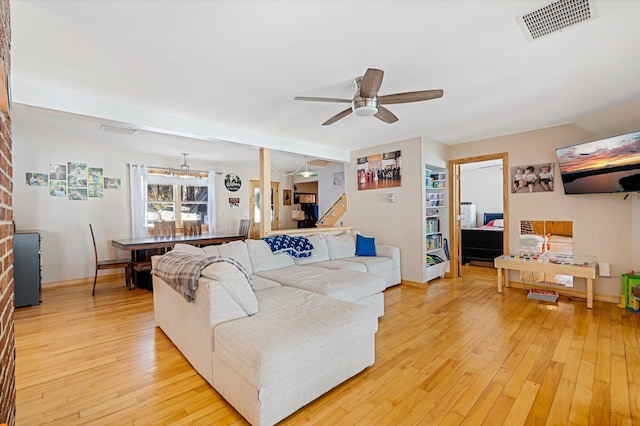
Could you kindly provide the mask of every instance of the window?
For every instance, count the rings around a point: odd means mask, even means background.
[[[163,220],[168,221],[175,221],[177,233],[183,231],[183,221],[200,219],[203,232],[214,233],[216,229],[215,182],[215,171],[193,171],[176,175],[170,168],[166,169],[161,167],[149,167],[139,164],[130,164],[131,224],[131,233],[134,238],[145,238],[149,236],[155,221]]]
[[[202,224],[206,224],[208,220],[208,187],[204,181],[202,185],[179,185],[147,184],[147,212],[146,227],[153,227],[154,222],[159,220],[166,221],[176,221],[176,227],[181,228],[183,220],[200,220]]]

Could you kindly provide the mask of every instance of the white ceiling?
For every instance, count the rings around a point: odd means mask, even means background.
[[[419,136],[452,144],[583,120],[594,113],[640,98],[640,32],[638,26],[640,0],[590,0],[595,19],[529,43],[515,18],[550,2],[530,0],[440,0],[423,1],[381,0],[285,1],[265,0],[201,1],[11,0],[13,121],[14,138],[31,137],[30,132],[76,134],[79,140],[134,146],[139,150],[179,158],[182,151],[194,158],[216,161],[258,155],[254,145],[297,153],[279,167],[297,167],[306,153],[313,157],[347,161],[349,151]],[[417,90],[444,89],[442,99],[387,106],[400,120],[388,125],[373,117],[349,116],[328,127],[320,124],[345,108],[345,104],[293,101],[294,96],[351,98],[354,92],[353,79],[370,67],[386,71],[379,95]],[[145,130],[123,141],[98,130],[100,124],[111,122]],[[220,146],[220,140],[238,144]],[[281,152],[274,153],[275,164]]]

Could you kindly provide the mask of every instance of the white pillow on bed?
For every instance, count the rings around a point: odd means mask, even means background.
[[[503,228],[504,226],[504,219],[495,219],[493,222],[493,226]]]

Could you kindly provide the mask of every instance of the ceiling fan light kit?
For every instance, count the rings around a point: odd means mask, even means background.
[[[355,114],[362,117],[374,115],[378,113],[378,104],[377,99],[371,99],[358,97],[354,99],[352,109]]]
[[[382,70],[369,68],[362,77],[357,77],[354,81],[356,88],[356,92],[354,96],[351,100],[347,99],[312,97],[295,97],[293,100],[345,103],[351,103],[351,107],[335,115],[323,123],[323,125],[329,125],[345,117],[353,112],[359,116],[373,116],[388,124],[398,121],[398,118],[390,111],[382,106],[384,104],[407,103],[433,99],[438,98],[443,96],[443,90],[431,90],[400,93],[382,96],[378,97],[378,91],[381,86],[384,73]]]

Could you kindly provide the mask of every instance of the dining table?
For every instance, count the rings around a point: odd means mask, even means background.
[[[155,255],[161,255],[169,251],[177,244],[187,244],[202,247],[212,245],[218,245],[234,241],[239,241],[247,239],[245,235],[230,234],[215,234],[204,233],[197,235],[186,235],[152,236],[140,238],[120,239],[111,241],[112,246],[121,250],[130,251],[132,266],[132,274],[131,278],[136,287],[152,291],[151,264],[151,257]]]

